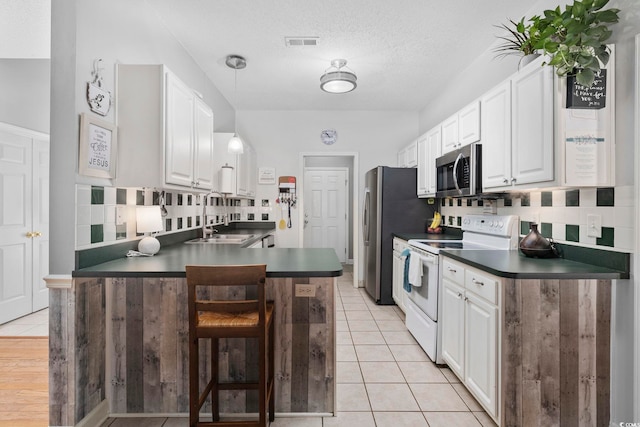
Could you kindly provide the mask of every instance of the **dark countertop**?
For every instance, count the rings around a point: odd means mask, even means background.
[[[404,240],[458,240],[462,239],[462,230],[454,228],[445,228],[445,232],[440,234],[424,233],[418,233],[420,232],[412,233],[408,233],[404,232],[398,233],[393,233],[394,237],[397,237]]]
[[[267,264],[267,277],[333,277],[342,275],[342,266],[333,249],[283,248],[243,248],[230,244],[186,244],[178,243],[167,247],[162,247],[159,253],[151,257],[123,257],[93,266],[80,269],[73,272],[73,277],[185,277],[185,265],[224,265],[247,264]]]
[[[617,270],[590,264],[559,258],[542,259],[525,257],[517,250],[506,251],[502,250],[441,250],[440,254],[500,277],[520,279],[629,279],[628,271]]]

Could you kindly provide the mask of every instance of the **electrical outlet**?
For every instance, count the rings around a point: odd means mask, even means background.
[[[124,206],[118,205],[120,206],[116,206],[116,225],[121,225],[125,223],[125,218],[124,220],[125,214],[125,206]]]
[[[598,238],[602,237],[602,218],[600,215],[590,214],[587,217],[587,237],[594,237]]]
[[[315,285],[305,284],[295,284],[295,296],[298,297],[315,297],[316,294],[316,290]]]

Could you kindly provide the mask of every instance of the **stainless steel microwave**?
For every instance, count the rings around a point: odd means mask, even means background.
[[[475,143],[460,148],[450,152],[436,159],[436,179],[437,183],[436,192],[436,197],[452,197],[473,196],[481,193],[482,189],[482,169],[481,144]]]

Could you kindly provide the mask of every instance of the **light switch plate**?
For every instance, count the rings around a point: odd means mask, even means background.
[[[587,237],[593,237],[598,238],[602,237],[602,219],[601,215],[589,214],[587,216]]]
[[[316,290],[315,285],[305,284],[295,284],[295,296],[298,297],[315,297],[316,294]]]

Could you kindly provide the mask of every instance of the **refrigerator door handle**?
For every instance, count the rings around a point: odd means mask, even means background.
[[[363,207],[363,217],[362,221],[364,245],[367,246],[369,243],[369,229],[370,223],[369,225],[370,199],[370,191],[367,189],[365,189],[365,197]]]

